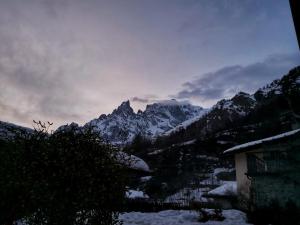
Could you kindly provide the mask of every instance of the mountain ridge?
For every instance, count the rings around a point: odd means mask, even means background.
[[[139,134],[149,138],[152,138],[162,134],[167,131],[175,127],[179,124],[200,114],[204,110],[201,106],[196,106],[183,102],[179,102],[174,99],[147,105],[144,111],[139,110],[136,114],[130,106],[130,101],[128,100],[121,103],[112,113],[107,115],[103,114],[87,123],[83,127],[92,126],[94,129],[102,134],[104,138],[114,144],[123,144],[132,141],[135,136]]]
[[[57,130],[67,129],[71,126],[75,126],[79,129],[84,128],[92,125],[96,131],[100,132],[104,139],[116,145],[123,145],[129,143],[137,134],[150,138],[155,138],[163,135],[168,136],[184,132],[186,133],[191,132],[188,130],[193,130],[198,134],[188,134],[188,136],[198,137],[202,135],[207,135],[208,131],[215,132],[224,127],[229,123],[243,118],[271,99],[285,95],[293,92],[297,93],[300,88],[300,65],[289,71],[289,73],[280,79],[275,80],[259,89],[252,94],[241,92],[238,93],[230,99],[223,99],[217,102],[214,106],[209,109],[205,109],[199,106],[195,106],[185,102],[181,102],[174,99],[159,102],[147,105],[145,110],[136,112],[131,108],[129,100],[122,102],[117,108],[113,110],[111,114],[103,114],[96,118],[88,122],[82,127],[75,123],[60,126]],[[18,127],[17,125],[1,122],[0,127],[3,131],[10,125]],[[298,107],[294,102],[292,107]],[[178,141],[189,141],[185,139]],[[2,131],[1,135],[5,135]]]

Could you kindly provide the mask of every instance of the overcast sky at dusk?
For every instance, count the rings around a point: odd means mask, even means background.
[[[172,98],[189,101],[194,104],[209,107],[222,98],[232,96],[238,91],[251,92],[288,72],[293,67],[300,64],[300,58],[288,0],[106,0],[0,0],[0,120],[30,126],[32,119],[53,121],[56,126],[74,121],[82,124],[104,113],[109,113],[123,101],[129,99],[135,110],[155,101]]]

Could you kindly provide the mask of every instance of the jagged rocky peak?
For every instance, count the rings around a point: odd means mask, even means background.
[[[280,79],[275,80],[269,84],[259,89],[258,90],[254,95],[257,100],[262,100],[274,97],[274,96],[279,95],[290,92],[291,90],[300,89],[300,66],[299,66],[289,71],[289,73],[284,76]]]
[[[246,97],[247,98],[252,96],[248,93],[240,91],[241,92],[239,92],[233,97]]]
[[[98,119],[101,120],[103,120],[107,118],[107,115],[105,114],[101,114]]]
[[[192,105],[186,101],[177,101],[176,99],[172,99],[170,100],[164,100],[156,102],[157,103],[150,104],[146,106],[146,110],[148,109],[155,108],[166,107],[183,106]]]
[[[147,105],[146,109],[144,112],[144,116],[149,117],[152,124],[160,123],[159,122],[163,119],[167,119],[168,121],[165,120],[164,126],[163,130],[168,130],[173,128],[181,123],[194,117],[199,115],[203,109],[203,108],[198,106],[194,106],[189,103],[185,101],[178,101],[174,99],[170,99],[172,100],[166,100],[158,102],[153,104]]]
[[[55,132],[67,132],[73,130],[73,131],[81,129],[79,125],[77,123],[73,122],[72,123],[64,125],[61,126],[56,129]]]
[[[254,105],[256,101],[254,97],[254,96],[244,92],[240,92],[234,96],[231,100],[234,104],[242,106],[249,105]]]
[[[300,66],[297,67],[289,71],[289,73],[282,78],[280,82],[280,84],[282,87],[282,91],[285,92],[289,92],[293,90],[294,89],[299,90],[300,88]]]
[[[120,106],[118,106],[118,108],[114,110],[112,114],[117,114],[130,115],[134,114],[134,112],[130,105],[130,101],[128,100],[123,102],[122,102]]]
[[[173,128],[179,124],[200,114],[202,108],[198,106],[194,106],[186,102],[175,101],[177,100],[171,100],[163,101],[147,105],[145,111],[139,110],[136,114],[132,109],[128,100],[124,102],[116,109],[112,113],[107,115],[103,115],[89,122],[85,126],[92,125],[96,130],[100,132],[105,139],[115,144],[120,144],[129,142],[138,134],[151,138],[161,134]]]
[[[264,98],[268,98],[273,96],[276,95],[280,95],[282,92],[282,87],[280,83],[281,83],[279,79],[278,79],[276,80],[275,80],[269,84],[263,87],[258,89],[258,90],[254,95],[257,100],[260,100]]]
[[[203,109],[202,107],[198,106],[191,105],[189,102],[185,101],[178,101],[174,99],[170,99],[172,100],[165,100],[161,101],[151,104],[147,105],[146,108],[145,113],[154,112],[158,110],[163,111],[167,111],[176,113],[176,111],[180,111],[183,113],[191,114],[195,113],[196,114]]]
[[[254,96],[244,92],[240,92],[233,97],[234,98],[228,99],[224,99],[220,101],[214,106],[213,107],[213,112],[214,114],[216,110],[223,114],[226,112],[227,115],[231,115],[229,116],[232,117],[232,115],[237,116],[242,116],[246,115],[255,107],[256,103]]]

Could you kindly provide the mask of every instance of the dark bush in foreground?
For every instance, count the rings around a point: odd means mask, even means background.
[[[288,203],[284,206],[286,207],[279,206],[278,202],[274,201],[273,201],[271,205],[267,208],[255,209],[257,210],[252,211],[247,214],[249,222],[256,225],[266,225],[270,224],[275,225],[300,225],[300,208],[295,205],[292,201],[286,202]]]
[[[36,131],[32,134],[18,137],[11,141],[0,141],[0,224],[13,224],[15,220],[25,219],[28,224],[72,225],[76,224],[105,225],[118,224],[118,217],[117,210],[123,202],[125,190],[125,177],[124,170],[116,158],[115,150],[110,146],[103,143],[97,134],[93,133],[90,128],[84,131],[74,129],[58,132],[50,135],[42,130]]]

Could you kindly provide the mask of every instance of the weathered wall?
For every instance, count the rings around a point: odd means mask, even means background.
[[[275,198],[280,205],[284,206],[286,202],[290,200],[297,204],[300,208],[300,138],[294,138],[293,140],[285,141],[269,144],[245,153],[239,153],[235,154],[237,185],[241,208],[247,209],[250,203],[256,207],[268,207]],[[266,161],[266,168],[271,169],[271,170],[264,173],[251,174],[251,180],[244,174],[248,172],[247,158],[247,154],[255,154],[256,157]],[[266,152],[279,152],[284,151],[283,157],[276,158],[276,161],[266,157]]]
[[[247,177],[245,174],[247,171],[247,160],[246,153],[240,153],[235,155],[236,178],[237,182],[238,201],[240,202],[240,207],[246,209],[247,209],[247,201],[249,200],[250,196],[250,188],[251,182]]]

